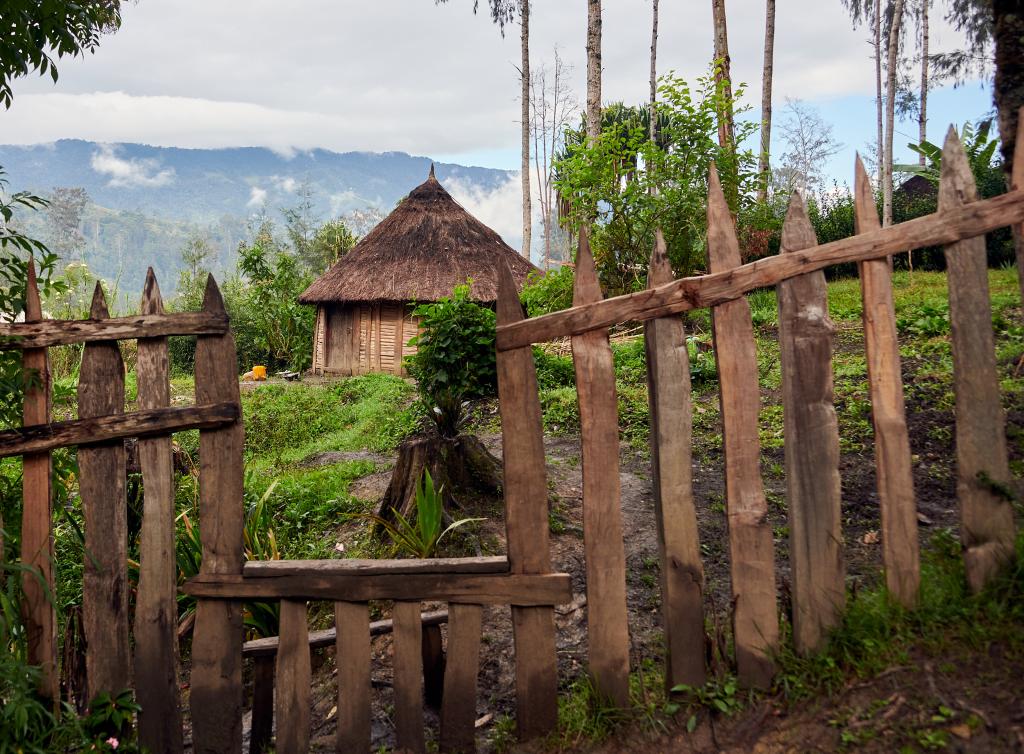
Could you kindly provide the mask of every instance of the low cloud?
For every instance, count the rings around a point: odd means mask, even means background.
[[[159,161],[151,159],[124,159],[117,156],[115,147],[108,145],[101,145],[91,158],[91,168],[99,174],[109,176],[108,187],[135,187],[152,188],[167,185],[173,182],[175,178],[174,168],[160,169]]]
[[[267,201],[268,191],[257,186],[252,186],[250,192],[250,198],[247,203],[247,207],[257,207],[262,205]]]
[[[520,178],[518,173],[509,177],[507,181],[493,189],[479,186],[459,177],[450,177],[442,183],[455,200],[461,204],[468,212],[501,235],[504,241],[517,250],[522,247],[522,187]]]
[[[298,186],[298,182],[292,177],[275,176],[274,178],[277,188],[282,191],[288,193],[293,193]]]

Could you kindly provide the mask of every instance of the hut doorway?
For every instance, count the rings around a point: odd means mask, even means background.
[[[368,302],[326,308],[325,326],[326,355],[324,372],[347,375],[380,372],[404,375],[403,357],[415,352],[415,348],[407,345],[408,341],[417,334],[417,323],[411,316],[412,307],[400,302]]]

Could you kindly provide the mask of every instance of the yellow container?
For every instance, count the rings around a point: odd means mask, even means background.
[[[253,367],[253,379],[257,381],[262,381],[267,379],[267,375],[266,366],[261,365],[257,365]]]

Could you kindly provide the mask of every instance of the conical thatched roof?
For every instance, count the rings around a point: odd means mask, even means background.
[[[471,215],[451,197],[436,179],[432,168],[428,179],[409,194],[397,208],[300,296],[299,301],[306,304],[352,301],[432,301],[451,296],[454,288],[472,278],[471,297],[480,302],[491,302],[497,299],[497,265],[504,260],[520,287],[529,272],[537,268],[502,241],[499,235]]]

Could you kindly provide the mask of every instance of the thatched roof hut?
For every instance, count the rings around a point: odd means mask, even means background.
[[[405,344],[418,330],[411,312],[414,305],[450,296],[455,287],[471,280],[471,298],[484,304],[496,301],[498,263],[507,263],[520,287],[534,266],[501,240],[499,235],[468,213],[437,181],[432,166],[428,179],[409,194],[396,209],[298,297],[300,302],[318,306],[314,345],[313,369],[318,372],[349,374],[378,371],[401,373],[402,357],[415,350]]]

